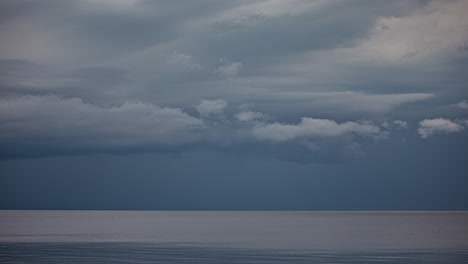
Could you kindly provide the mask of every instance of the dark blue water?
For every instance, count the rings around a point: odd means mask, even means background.
[[[95,211],[0,211],[0,263],[468,263],[468,213],[464,212],[189,212]]]

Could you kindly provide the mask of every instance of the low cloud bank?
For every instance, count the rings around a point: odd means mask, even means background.
[[[178,108],[168,108],[138,101],[129,101],[117,106],[102,106],[86,103],[78,98],[63,98],[55,96],[22,96],[20,97],[5,98],[0,101],[0,143],[4,149],[9,149],[14,152],[19,151],[26,153],[39,150],[43,151],[76,150],[131,149],[137,147],[161,146],[165,147],[182,145],[195,142],[200,139],[200,132],[205,128],[202,120],[188,115]]]
[[[332,160],[335,154],[348,157],[363,155],[362,146],[369,142],[387,138],[391,132],[408,127],[408,122],[401,120],[386,121],[379,123],[367,120],[338,122],[334,120],[309,117],[304,117],[297,123],[283,123],[266,114],[252,110],[245,105],[230,107],[225,99],[203,100],[195,106],[199,115],[192,116],[181,108],[163,107],[139,101],[127,101],[118,105],[106,106],[88,103],[79,98],[66,98],[53,95],[41,96],[26,95],[7,97],[0,100],[0,158],[12,158],[26,156],[59,155],[65,153],[77,153],[143,151],[164,151],[168,150],[181,151],[191,146],[219,147],[226,150],[247,147],[253,151],[262,149],[259,154],[264,155],[264,149],[273,149],[278,153],[289,152],[287,159],[313,160],[316,158]],[[462,131],[468,125],[468,121],[463,119],[452,120],[440,118],[422,120],[417,131],[422,138],[427,138],[437,134],[448,134]]]

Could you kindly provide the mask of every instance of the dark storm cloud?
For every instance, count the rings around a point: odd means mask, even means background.
[[[44,153],[145,150],[150,149],[179,148],[194,144],[198,146],[249,149],[269,149],[273,152],[288,152],[291,157],[310,156],[359,156],[366,140],[385,137],[394,127],[382,125],[388,120],[401,119],[415,124],[424,119],[444,118],[449,121],[465,120],[468,113],[461,103],[468,97],[465,87],[467,80],[463,73],[468,57],[465,51],[468,24],[463,11],[468,6],[466,1],[268,1],[138,1],[85,0],[81,1],[2,1],[0,33],[4,36],[0,50],[1,140],[4,147],[3,158],[18,152],[27,156],[27,152]],[[433,129],[426,126],[417,131],[422,135],[442,134],[436,131],[447,131],[449,123],[443,122]]]

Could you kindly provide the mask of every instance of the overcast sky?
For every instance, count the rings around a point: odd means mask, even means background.
[[[85,0],[69,1],[2,0],[0,6],[0,209],[177,209],[230,210],[468,210],[468,18],[468,1],[383,1],[322,0],[206,1]]]

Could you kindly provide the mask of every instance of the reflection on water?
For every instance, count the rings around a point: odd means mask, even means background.
[[[124,211],[0,211],[0,263],[190,263],[368,263],[435,263],[439,264],[468,263],[468,212],[258,212]]]
[[[243,249],[177,244],[118,243],[0,243],[0,263],[109,263],[215,263],[219,264],[226,263],[356,263],[397,263],[401,264],[412,263],[438,263],[442,264],[459,263],[468,263],[468,252],[448,250],[440,251],[426,251],[420,250],[406,251],[379,251],[363,252],[357,251],[349,252],[327,251],[318,251],[314,252],[308,251],[249,249]]]

